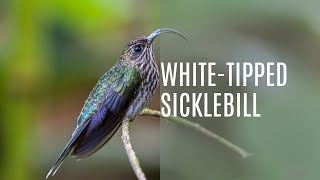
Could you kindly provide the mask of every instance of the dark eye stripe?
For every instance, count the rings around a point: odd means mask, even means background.
[[[135,44],[135,45],[131,47],[131,55],[134,59],[131,60],[134,61],[139,61],[139,59],[141,59],[144,55],[145,57],[145,55],[148,50],[147,51],[147,46],[146,46],[143,44]],[[136,49],[139,45],[140,47],[141,48],[139,52],[136,52],[136,51],[135,47]]]
[[[143,49],[142,45],[137,45],[133,47],[133,49],[136,53],[140,53]]]
[[[131,46],[131,51],[136,53],[140,53],[144,51],[145,47],[145,45],[143,44],[136,44]]]

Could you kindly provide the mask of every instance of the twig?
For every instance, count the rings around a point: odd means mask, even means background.
[[[144,172],[143,172],[138,159],[133,149],[130,141],[129,130],[129,121],[131,121],[127,118],[124,118],[122,122],[122,134],[121,138],[122,140],[131,165],[138,179],[139,180],[146,180],[146,178]]]
[[[247,157],[252,155],[243,149],[227,140],[219,135],[214,133],[200,125],[200,124],[192,122],[186,119],[180,117],[168,116],[170,117],[166,117],[166,119],[185,126],[190,128],[202,134],[214,139],[218,141],[224,145],[230,148],[244,158],[248,158]],[[154,110],[148,109],[150,108],[145,108],[141,113],[140,115],[161,117],[161,115],[160,111]]]
[[[183,118],[179,117],[169,116],[170,117],[166,117],[166,119],[185,126],[190,128],[200,133],[209,137],[210,138],[217,140],[222,144],[230,148],[244,158],[246,158],[252,154],[249,153],[243,149],[220,136],[205,128],[199,124],[195,123]],[[129,124],[130,120],[126,118],[125,118],[122,123],[122,134],[121,138],[123,142],[125,148],[131,165],[138,179],[139,180],[146,180],[145,174],[144,173],[141,167],[138,159],[133,149],[130,141],[129,130]],[[145,108],[140,114],[140,115],[147,116],[152,116],[161,117],[161,115],[160,111],[154,110],[148,109],[150,108]]]

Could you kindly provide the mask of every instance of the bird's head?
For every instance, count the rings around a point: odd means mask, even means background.
[[[153,32],[148,36],[142,36],[128,42],[128,43],[125,47],[120,57],[121,60],[134,64],[139,64],[137,63],[142,62],[146,61],[149,62],[154,60],[153,49],[153,42],[156,37],[163,33],[172,33],[177,35],[181,37],[186,40],[187,40],[185,36],[181,33],[173,29],[165,28],[160,28],[162,29],[158,29]]]

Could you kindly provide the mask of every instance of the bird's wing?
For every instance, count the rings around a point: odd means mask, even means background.
[[[132,96],[134,93],[141,80],[140,74],[138,70],[134,67],[122,66],[117,64],[113,67],[106,73],[100,78],[97,84],[91,92],[84,105],[78,118],[76,127],[69,142],[67,144],[50,170],[47,176],[54,175],[66,157],[74,147],[76,141],[79,137],[89,125],[91,121],[104,120],[104,118],[96,119],[100,116],[102,111],[112,111],[117,114],[122,113],[119,111],[123,110],[123,106],[130,104],[133,99],[129,97],[121,98],[123,96]]]
[[[126,112],[131,103],[135,98],[136,91],[139,84],[141,80],[140,74],[135,68],[127,67],[121,67],[123,68],[114,71],[111,76],[115,76],[116,78],[112,77],[112,83],[108,83],[109,88],[104,100],[101,105],[98,111],[92,117],[89,124],[85,130],[81,135],[77,141],[72,151],[71,155],[77,159],[82,159],[94,153],[106,143],[114,134],[119,127],[123,118],[126,114]],[[117,75],[117,72],[121,73],[121,76]],[[113,79],[117,79],[114,82]]]

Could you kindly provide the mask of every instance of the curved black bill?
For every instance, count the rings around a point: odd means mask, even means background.
[[[186,40],[188,39],[181,33],[180,32],[173,29],[167,28],[160,28],[162,29],[158,29],[151,33],[147,38],[149,44],[151,44],[156,37],[163,33],[172,33],[177,35]]]

